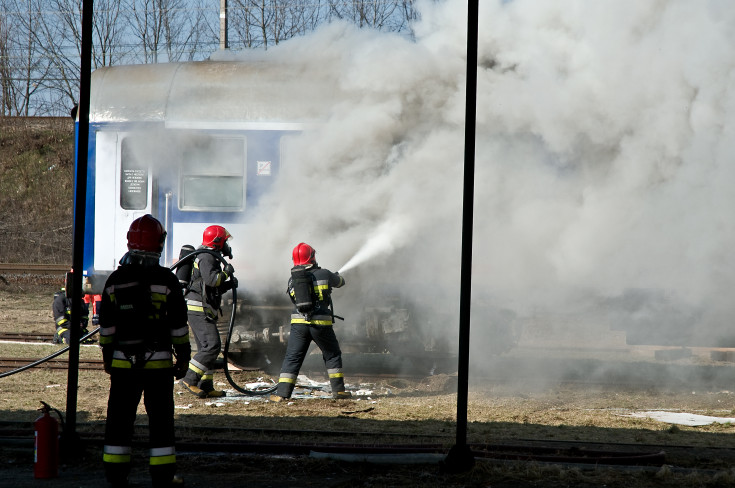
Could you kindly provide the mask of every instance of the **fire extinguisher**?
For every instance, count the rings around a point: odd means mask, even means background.
[[[38,409],[43,414],[34,421],[35,438],[34,461],[34,478],[58,478],[59,456],[59,425],[56,419],[50,416],[50,411],[53,409],[59,416],[63,420],[58,410],[52,408],[45,402],[41,401],[42,407]]]

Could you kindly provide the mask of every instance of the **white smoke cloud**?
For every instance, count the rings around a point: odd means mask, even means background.
[[[514,0],[509,2],[481,2],[480,13],[473,289],[478,296],[488,293],[522,316],[597,307],[588,297],[615,297],[633,289],[662,290],[688,307],[704,307],[716,322],[734,311],[727,298],[735,275],[733,210],[735,194],[730,187],[735,178],[735,3],[724,1],[693,2],[676,0],[599,2]],[[277,191],[261,204],[266,216],[240,246],[262,263],[263,281],[280,268],[286,280],[291,248],[301,240],[315,246],[320,264],[336,271],[370,243],[382,243],[354,272],[360,271],[358,282],[345,275],[354,293],[387,280],[411,290],[413,282],[441,285],[437,307],[454,312],[458,303],[464,135],[466,4],[453,1],[421,3],[415,41],[335,23],[309,36],[290,40],[259,56],[297,64],[334,84],[325,123],[299,140],[299,164],[281,175]]]

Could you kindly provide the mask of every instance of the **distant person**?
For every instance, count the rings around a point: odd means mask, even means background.
[[[188,321],[197,346],[197,351],[190,361],[188,371],[179,384],[199,398],[225,397],[226,392],[214,389],[214,365],[221,351],[221,340],[217,324],[221,308],[222,295],[227,291],[238,286],[238,282],[234,275],[234,267],[228,263],[222,268],[219,256],[233,257],[228,241],[231,237],[230,233],[221,225],[211,225],[204,230],[202,244],[198,249],[212,252],[201,252],[195,257],[185,295],[188,311]]]
[[[72,301],[70,297],[67,298],[66,289],[63,285],[60,290],[55,293],[52,304],[52,312],[55,324],[55,331],[53,339],[53,344],[69,344],[71,333],[71,313]],[[80,303],[80,321],[78,325],[80,329],[80,338],[88,333],[89,311],[88,305],[83,299]]]
[[[286,290],[295,306],[291,316],[291,326],[286,353],[282,365],[276,393],[270,396],[271,401],[279,402],[290,398],[294,390],[299,371],[312,341],[321,349],[330,382],[333,399],[351,399],[351,393],[345,390],[341,350],[333,328],[334,319],[333,306],[331,295],[332,289],[342,287],[345,283],[344,279],[338,274],[319,267],[315,259],[315,250],[307,244],[299,243],[292,251],[293,266]]]
[[[124,255],[118,268],[107,279],[99,306],[100,340],[105,370],[110,376],[110,385],[105,433],[103,461],[107,481],[114,487],[128,487],[127,478],[130,472],[133,434],[136,412],[142,395],[149,422],[149,471],[155,488],[171,486],[184,483],[176,474],[176,459],[174,441],[174,407],[173,392],[174,378],[184,377],[191,352],[185,302],[180,285],[173,271],[159,265],[160,254],[163,249],[166,233],[158,220],[148,214],[133,221],[127,234],[129,252]]]

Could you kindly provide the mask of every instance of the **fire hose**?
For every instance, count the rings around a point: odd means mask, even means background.
[[[243,388],[236,383],[229,372],[228,363],[228,358],[230,343],[234,328],[237,304],[237,288],[232,287],[232,297],[233,303],[228,330],[223,351],[224,365],[224,373],[230,385],[237,391],[246,395],[266,395],[272,393],[277,389],[277,385],[261,390],[250,390]],[[220,261],[225,267],[228,263],[220,253],[207,249],[198,249],[184,256],[170,267],[172,271],[191,260],[197,255],[202,253],[206,253],[210,254]]]

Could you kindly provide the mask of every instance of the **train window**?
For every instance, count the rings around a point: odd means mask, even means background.
[[[179,205],[182,210],[235,211],[242,211],[245,205],[246,161],[246,141],[242,138],[204,137],[195,136],[187,139],[186,145],[182,149],[182,160]]]
[[[300,137],[300,133],[295,134],[285,134],[281,136],[279,149],[280,155],[280,168],[288,167],[293,162],[294,162],[300,150],[297,145],[302,140]]]
[[[130,210],[141,210],[146,209],[148,202],[148,168],[142,157],[138,157],[134,144],[135,139],[131,138],[126,138],[122,140],[121,149],[120,195],[120,205],[123,209]]]

